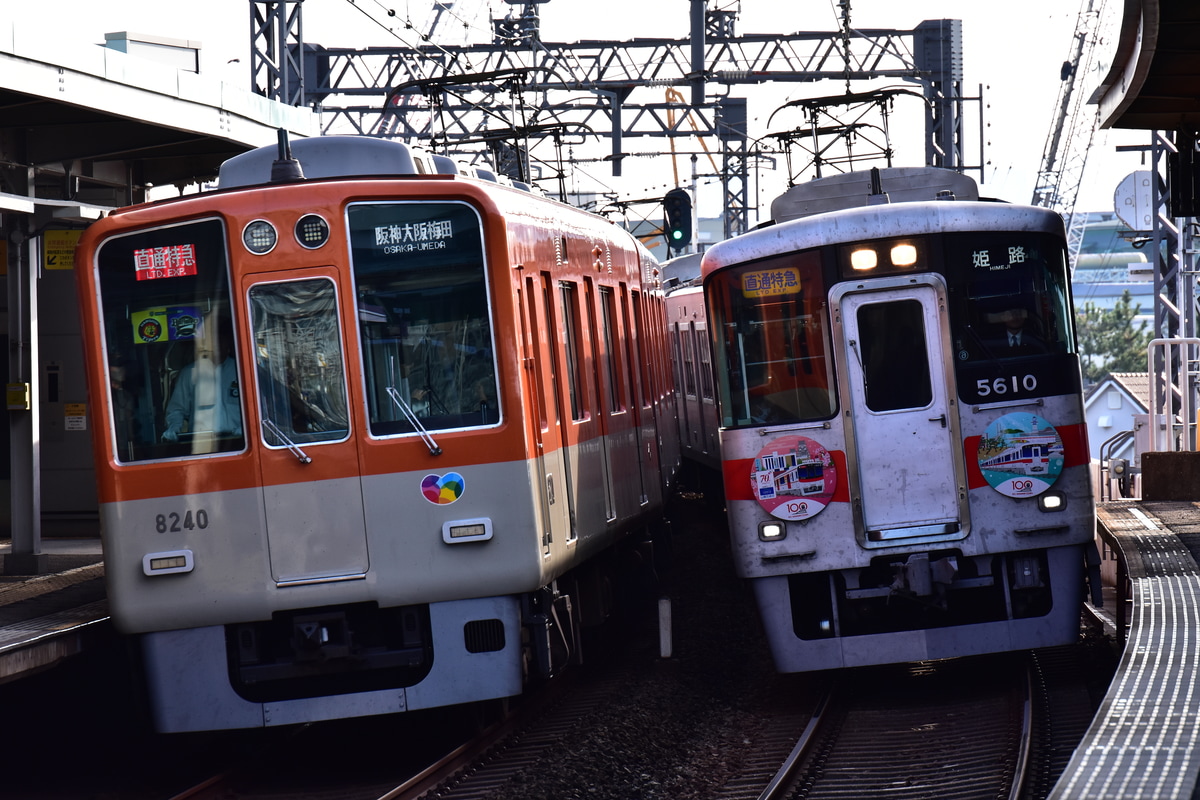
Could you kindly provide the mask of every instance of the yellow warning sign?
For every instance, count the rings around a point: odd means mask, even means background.
[[[69,270],[75,267],[75,249],[83,232],[79,230],[46,230],[43,235],[43,264],[46,269],[55,270]]]
[[[30,391],[30,387],[28,383],[8,383],[6,386],[7,400],[7,410],[30,410],[30,404],[29,399]]]
[[[64,429],[71,431],[80,431],[87,430],[86,417],[86,404],[82,403],[66,403],[64,407]]]

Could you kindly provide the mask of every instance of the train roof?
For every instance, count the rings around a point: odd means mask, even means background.
[[[792,186],[773,201],[771,206],[772,220],[780,222],[842,209],[888,203],[911,202],[944,198],[965,201],[980,200],[977,183],[967,175],[943,168],[929,167],[894,167],[838,174]]]
[[[299,163],[305,179],[357,176],[444,174],[445,166],[437,164],[430,152],[397,141],[359,136],[321,136],[290,141],[291,154]],[[220,167],[217,188],[226,189],[271,183],[274,163],[279,159],[279,149],[272,145],[257,148],[226,160]]]
[[[1040,232],[1065,236],[1064,222],[1058,213],[1039,207],[980,201],[932,201],[900,202],[845,209],[800,218],[759,229],[719,243],[706,251],[702,264],[702,276],[706,279],[713,272],[733,265],[826,245],[895,237],[963,231],[981,232],[1015,230]]]

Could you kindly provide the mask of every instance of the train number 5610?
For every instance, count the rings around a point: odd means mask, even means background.
[[[992,395],[1001,396],[1011,393],[1016,393],[1022,389],[1030,393],[1037,389],[1037,378],[1031,374],[1021,376],[1000,377],[993,379],[977,379],[977,392],[979,397],[987,397]]]

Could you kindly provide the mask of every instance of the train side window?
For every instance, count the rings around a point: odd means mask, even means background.
[[[99,245],[94,266],[97,271],[105,353],[109,379],[110,421],[115,457],[121,463],[241,451],[245,448],[238,348],[230,314],[229,261],[224,224],[216,218],[144,230],[110,238]]]
[[[635,349],[640,372],[641,400],[642,408],[650,408],[653,403],[655,389],[651,371],[652,363],[648,348],[652,347],[652,343],[647,341],[643,313],[642,296],[640,292],[630,291]]]
[[[723,426],[730,427],[827,419],[837,412],[825,289],[819,251],[812,250],[730,268],[710,276],[705,285],[716,346],[713,359]]]
[[[688,328],[680,328],[680,337],[682,344],[682,367],[685,395],[690,398],[695,398],[697,394],[695,376],[696,372],[694,352],[695,348],[695,329],[693,323],[689,323]]]
[[[714,399],[711,360],[711,351],[708,345],[708,331],[706,326],[701,325],[695,327],[699,369],[700,392],[702,399],[711,403]]]
[[[599,287],[602,324],[602,342],[604,350],[602,357],[606,367],[605,371],[609,389],[610,413],[624,412],[626,405],[622,375],[620,354],[616,342],[616,327],[617,323],[615,297],[611,287]]]
[[[572,420],[581,420],[587,418],[582,401],[582,383],[580,370],[581,362],[581,343],[579,337],[580,313],[577,289],[575,283],[561,282],[559,286],[565,351],[566,355],[566,379],[571,407]]]
[[[294,444],[345,440],[349,434],[344,364],[338,317],[336,288],[330,279],[320,278],[299,281],[259,284],[251,287],[249,293],[257,391],[264,440],[270,447],[284,447]]]
[[[354,202],[347,209],[369,427],[373,437],[417,434],[412,417],[426,430],[445,430],[498,425],[501,418],[493,326],[481,220],[477,212],[465,202]]]
[[[621,310],[623,322],[622,333],[624,343],[623,354],[624,358],[623,367],[629,380],[631,409],[635,410],[635,419],[640,420],[640,415],[636,413],[640,409],[645,407],[646,392],[636,358],[636,354],[640,347],[637,326],[634,319],[628,287],[622,282],[621,287]]]

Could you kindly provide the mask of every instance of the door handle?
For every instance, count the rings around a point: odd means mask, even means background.
[[[945,414],[943,414],[936,418],[929,418],[929,421],[934,422],[940,422],[943,428],[947,427],[947,418]]]

